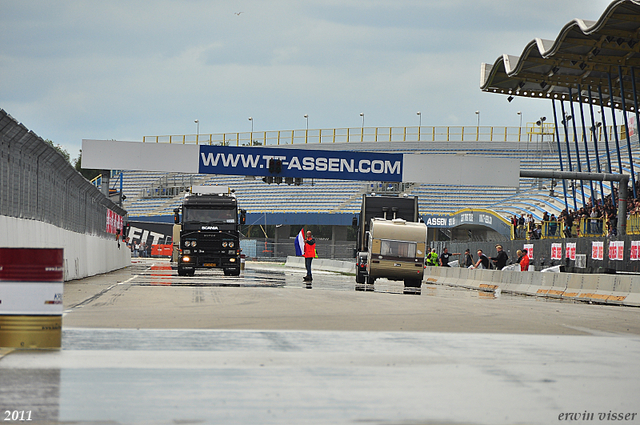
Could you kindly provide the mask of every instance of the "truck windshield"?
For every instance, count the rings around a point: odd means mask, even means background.
[[[384,238],[381,242],[381,250],[380,254],[384,256],[409,257],[416,257],[416,242],[409,242],[389,240],[384,240]]]
[[[214,209],[192,208],[184,208],[183,222],[217,223],[235,223],[236,219],[236,214],[235,209]]]

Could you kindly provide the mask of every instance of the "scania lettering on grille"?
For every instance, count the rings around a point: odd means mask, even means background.
[[[201,230],[218,230],[220,229],[216,226],[203,226],[202,225]]]

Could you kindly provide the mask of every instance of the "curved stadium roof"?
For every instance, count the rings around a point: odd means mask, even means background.
[[[555,40],[534,39],[525,48],[520,56],[503,55],[492,64],[482,64],[481,75],[481,89],[485,91],[523,97],[568,100],[589,102],[587,89],[593,89],[591,103],[600,105],[600,91],[603,105],[623,110],[620,80],[621,75],[625,102],[624,109],[636,112],[638,99],[634,99],[633,93],[640,93],[640,0],[616,0],[609,5],[597,22],[575,19],[565,25]]]

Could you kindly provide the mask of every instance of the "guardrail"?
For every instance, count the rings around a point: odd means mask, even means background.
[[[526,225],[519,225],[514,229],[512,225],[512,240],[556,239],[560,239],[582,237],[603,237],[608,235],[609,231],[609,226],[606,218],[587,218],[575,219],[571,228],[567,227],[563,221],[543,221],[535,226],[540,229],[527,229]],[[630,216],[628,220],[634,220],[631,227],[627,221],[627,234],[640,234],[640,216]],[[633,228],[634,232],[629,231]]]
[[[150,143],[199,144],[231,146],[245,146],[290,145],[312,143],[319,143],[396,142],[531,142],[547,142],[555,140],[555,126],[547,124],[542,128],[528,123],[526,127],[474,126],[426,126],[404,127],[368,127],[321,129],[284,130],[252,132],[143,136],[143,142]],[[618,131],[619,137],[624,138],[623,126],[615,127],[609,126],[605,129],[599,128],[598,140],[602,140],[604,131],[608,131],[609,141],[613,138],[614,131]],[[593,141],[593,132],[588,131],[588,140]],[[582,132],[578,130],[577,139],[582,140]],[[574,140],[572,134],[569,139]]]

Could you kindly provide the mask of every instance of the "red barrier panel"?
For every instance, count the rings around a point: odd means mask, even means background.
[[[170,244],[155,244],[157,245],[152,245],[151,255],[154,256],[163,256],[170,257],[172,253],[172,247],[174,247]]]

